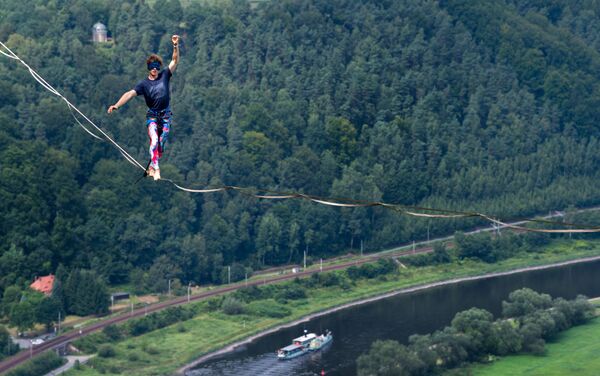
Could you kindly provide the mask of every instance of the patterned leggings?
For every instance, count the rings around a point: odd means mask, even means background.
[[[149,149],[150,157],[150,166],[155,169],[159,169],[159,160],[162,156],[169,133],[172,113],[169,111],[165,111],[164,114],[157,114],[147,113],[147,125],[148,135],[150,139],[150,145]]]

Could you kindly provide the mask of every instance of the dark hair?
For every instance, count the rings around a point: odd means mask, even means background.
[[[162,58],[159,56],[155,54],[151,54],[147,59],[146,61],[147,65],[151,63],[156,61],[160,63],[162,67],[163,63]]]

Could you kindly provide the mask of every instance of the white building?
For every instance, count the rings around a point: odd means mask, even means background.
[[[99,22],[93,25],[93,42],[98,43],[103,43],[108,41],[107,33],[107,29],[105,25]]]

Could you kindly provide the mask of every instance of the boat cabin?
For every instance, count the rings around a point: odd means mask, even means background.
[[[286,359],[295,357],[296,356],[306,351],[304,347],[301,345],[296,344],[292,344],[278,350],[278,358]]]
[[[295,344],[300,345],[304,347],[308,347],[311,341],[317,337],[316,334],[312,333],[307,333],[309,334],[304,335],[293,340],[293,344]]]

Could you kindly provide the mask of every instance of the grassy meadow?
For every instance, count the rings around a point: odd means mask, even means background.
[[[544,356],[524,355],[510,356],[496,361],[490,364],[480,364],[473,366],[462,374],[468,374],[474,376],[563,376],[567,375],[588,376],[596,376],[600,374],[600,335],[600,318],[596,318],[587,324],[575,327],[559,334],[555,340],[546,344],[546,352]]]

